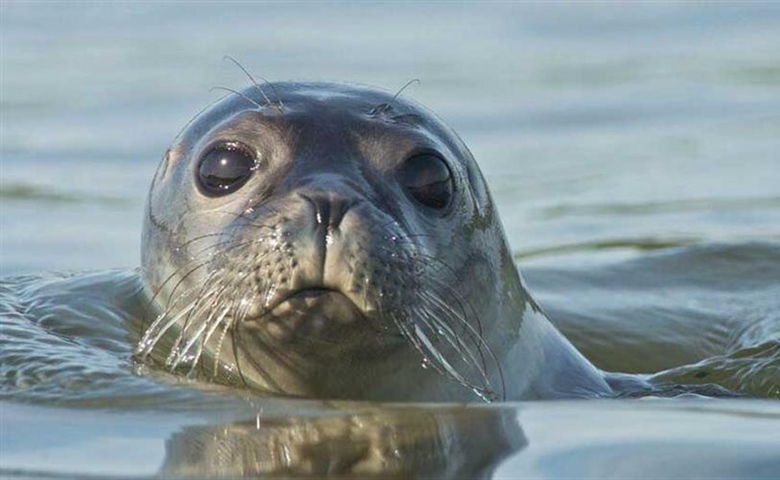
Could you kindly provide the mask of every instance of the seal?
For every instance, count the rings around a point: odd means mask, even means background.
[[[170,370],[273,394],[320,398],[386,401],[461,401],[603,396],[611,391],[602,374],[557,331],[531,297],[514,264],[498,214],[480,170],[466,146],[450,128],[426,108],[385,91],[356,85],[287,82],[258,85],[226,96],[198,115],[178,136],[158,167],[148,196],[142,246],[142,266],[146,290],[153,313],[135,350],[141,360],[163,365]]]

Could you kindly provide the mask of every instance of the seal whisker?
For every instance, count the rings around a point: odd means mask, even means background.
[[[451,364],[433,344],[430,338],[425,332],[423,328],[424,323],[415,323],[413,333],[428,354],[429,358],[443,368],[445,374],[463,385],[471,385]]]
[[[247,225],[258,228],[263,228],[273,230],[275,226],[262,224],[255,223],[254,224],[255,220],[247,216],[245,211],[239,212],[234,212],[226,210],[220,210],[213,212],[214,214],[227,215],[235,217],[241,219],[245,220]]]
[[[219,270],[214,270],[209,272],[208,272],[205,280],[198,290],[193,306],[199,308],[203,308],[201,305],[207,302],[213,294],[214,288],[213,283],[216,278],[218,280]],[[186,331],[192,316],[191,312],[185,320],[185,323],[182,327],[182,333]],[[181,280],[173,289],[172,296],[182,283]],[[186,274],[185,277],[193,272],[192,270]]]
[[[187,278],[195,272],[200,269],[207,266],[211,263],[212,259],[207,259],[199,263],[182,275],[181,274],[183,269],[195,262],[190,262],[183,267],[174,271],[162,282],[148,301],[148,305],[151,307],[170,281],[178,277],[177,283],[171,290],[168,296],[167,304],[169,305],[169,310],[180,301],[182,297],[192,292],[192,289],[184,292],[175,302],[170,302],[176,294],[181,285],[183,285]],[[198,256],[211,248],[215,248],[214,244],[198,252]],[[156,319],[156,323],[166,315],[166,311]],[[149,332],[154,327],[154,323],[144,331]],[[142,330],[144,330],[143,324],[142,320]],[[191,242],[184,242],[186,244]],[[200,237],[206,237],[206,235]]]
[[[210,250],[225,247],[226,250],[218,251],[219,256],[224,256],[227,252],[266,241],[269,237],[254,238],[236,243],[232,237],[230,239],[207,246],[202,249],[195,252],[198,256]],[[212,259],[207,261],[210,262],[214,260]]]
[[[444,314],[444,319],[434,314],[434,312],[427,308],[422,309],[422,319],[429,320],[431,324],[438,333],[449,341],[455,342],[451,345],[459,351],[463,350],[471,353],[463,339],[455,333],[452,327],[445,319],[455,319],[458,324],[464,321],[451,311],[442,307],[436,296],[423,292],[417,292],[417,294],[423,301],[423,305],[427,307],[430,302],[431,306]],[[484,368],[479,369],[484,372]],[[474,359],[476,363],[479,360]]]
[[[259,111],[263,111],[263,106],[258,103],[257,102],[241,92],[235,90],[228,87],[220,86],[215,86],[210,89],[210,91],[219,90],[223,90],[239,96],[252,104],[257,107]]]
[[[232,320],[225,322],[219,322],[224,325],[217,341],[213,355],[213,360],[212,377],[216,376],[218,372],[218,367],[221,354],[222,346],[225,338],[232,325]],[[228,305],[226,308],[229,313],[232,308],[232,305]]]
[[[196,271],[208,265],[211,260],[207,259],[198,264],[182,276],[179,276],[184,267],[176,270],[165,279],[156,290],[156,291],[148,303],[152,305],[165,288],[170,281],[178,277],[178,281],[171,291],[169,295],[166,303],[170,303],[172,298],[176,293],[179,287],[183,284],[187,277]],[[187,265],[194,263],[190,261]]]
[[[406,318],[399,319],[396,313],[395,315],[391,315],[393,322],[403,336],[421,356],[423,360],[422,364],[423,368],[431,368],[437,373],[445,377],[449,377],[447,371],[440,366],[437,362],[431,360],[431,354],[436,352],[431,351],[425,347],[420,338],[410,329],[408,324],[410,321]]]
[[[450,317],[454,319],[466,329],[468,335],[475,341],[482,371],[486,371],[487,367],[486,360],[483,354],[483,348],[487,353],[494,365],[495,365],[501,387],[502,397],[504,396],[506,390],[503,370],[501,363],[490,345],[486,342],[482,333],[481,329],[476,329],[467,319],[457,312],[453,310],[451,306],[440,297],[430,293],[423,293],[429,296],[432,302],[449,313]],[[457,295],[453,290],[451,296],[461,307],[461,309],[465,314],[464,303],[470,307],[476,323],[481,327],[479,317],[470,305]],[[431,283],[437,286],[437,288],[452,289],[448,286],[432,278]]]
[[[421,80],[417,78],[415,78],[410,80],[395,93],[390,102],[391,107],[403,91],[413,84],[421,84]]]
[[[192,304],[186,305],[178,312],[174,315],[169,314],[174,311],[180,298],[170,305],[168,309],[157,317],[150,327],[146,330],[144,335],[136,347],[136,351],[142,358],[146,358],[166,332],[193,308]]]
[[[235,316],[234,312],[236,302],[233,296],[227,296],[227,300],[224,305],[222,310],[218,314],[214,315],[210,321],[212,325],[206,334],[201,344],[204,348],[216,331],[222,326],[221,332],[218,337],[217,343],[213,352],[214,360],[212,368],[212,378],[217,375],[220,356],[225,337],[233,324]],[[204,374],[206,373],[206,365],[202,362],[201,369]],[[224,292],[227,292],[229,287],[225,286]],[[202,355],[202,352],[199,352],[199,359]]]
[[[421,290],[415,286],[418,280],[414,279],[404,280],[405,275],[399,275],[399,279],[420,299],[421,306],[412,312],[412,316],[436,333],[461,355],[466,365],[472,365],[487,385],[483,388],[466,381],[462,375],[451,375],[447,368],[439,369],[440,373],[450,377],[470,388],[482,391],[487,397],[495,396],[491,390],[483,348],[488,351],[497,368],[501,385],[501,396],[504,396],[503,375],[501,367],[490,347],[484,340],[481,334],[481,329],[475,329],[465,317],[466,309],[464,299],[443,280],[426,271],[423,282],[429,289]],[[418,251],[415,256],[425,259],[431,265],[435,265],[452,274],[453,280],[457,281],[456,271],[448,265],[435,257]],[[458,370],[438,351],[425,357],[444,359],[452,369]],[[465,329],[466,336],[456,334],[451,324],[459,325]],[[465,338],[471,338],[475,347],[468,347]],[[383,251],[396,255],[398,253],[381,246]],[[427,346],[435,349],[434,343],[429,337]],[[478,316],[474,313],[473,317],[477,325],[481,325]],[[419,345],[424,349],[426,343],[421,341]],[[443,294],[449,299],[445,301],[441,292],[449,292]],[[473,312],[473,306],[468,308]]]
[[[210,233],[197,236],[186,241],[180,244],[179,244],[177,248],[181,249],[185,248],[198,241],[214,237],[230,237],[230,238],[234,237],[234,234],[230,232],[217,232],[213,233]],[[206,250],[200,251],[202,252]]]
[[[212,318],[217,315],[215,307],[219,305],[220,296],[227,290],[226,286],[215,292],[211,291],[202,294],[203,302],[199,299],[197,303],[202,304],[193,309],[188,318],[192,317],[199,325],[197,328],[191,325],[182,330],[182,334],[190,328],[196,328],[193,334],[187,331],[189,338],[186,344],[182,345],[177,344],[175,349],[176,354],[170,365],[171,370],[175,370],[178,366],[185,358],[194,345],[199,342],[198,348],[189,360],[190,364],[191,362],[189,373],[192,373],[200,357],[204,343],[208,339],[203,335],[209,328],[213,321]],[[184,339],[182,335],[180,338],[183,343]]]
[[[221,319],[218,315],[214,321],[216,313],[213,308],[219,304],[220,298],[228,289],[228,285],[223,285],[219,282],[207,291],[205,289],[214,279],[218,277],[217,272],[211,272],[207,277],[208,281],[204,283],[194,302],[188,305],[174,316],[169,317],[169,313],[186,297],[192,293],[193,289],[184,292],[175,301],[170,304],[170,308],[159,316],[156,322],[150,326],[140,344],[145,355],[151,351],[159,340],[171,326],[177,323],[184,317],[184,321],[178,337],[170,351],[166,363],[174,371],[184,359],[190,350],[210,325],[213,334],[214,324],[218,324]],[[198,269],[211,262],[207,260],[185,273],[172,291],[169,299],[174,296],[184,279]],[[203,344],[202,342],[192,358],[191,373],[201,355]],[[206,337],[202,337],[203,343],[212,334],[208,333]],[[193,320],[197,320],[199,327],[193,325]],[[216,246],[213,245],[202,250],[205,251]],[[191,333],[192,328],[197,328],[194,334]],[[199,318],[206,314],[205,320]],[[219,242],[224,244],[230,242]]]
[[[246,316],[246,310],[251,306],[253,296],[248,298],[246,295],[233,295],[228,298],[228,303],[222,312],[213,320],[213,324],[207,333],[201,345],[205,345],[211,337],[216,331],[220,324],[225,323],[215,349],[213,372],[215,376],[217,372],[218,361],[224,340],[227,333],[238,318],[242,321]],[[247,269],[244,273],[238,276],[238,283],[242,282],[245,278],[253,273],[251,269]],[[221,297],[223,293],[230,291],[228,285],[224,285],[218,295]],[[238,302],[239,308],[244,307],[244,311],[236,309],[236,297],[241,298]],[[244,244],[250,244],[253,242],[243,242],[230,248],[238,248]],[[214,301],[215,305],[219,303]],[[233,312],[232,316],[228,315]],[[200,358],[201,351],[198,355]],[[223,320],[228,319],[228,321]]]
[[[389,102],[383,103],[376,106],[370,111],[370,115],[382,115],[391,110],[393,106],[397,99],[403,91],[411,85],[415,83],[419,84],[421,83],[420,79],[415,78],[410,80],[395,93]]]
[[[192,373],[197,366],[206,343],[226,315],[232,307],[232,296],[228,297],[228,303],[222,310],[218,308],[223,297],[230,293],[229,286],[223,282],[221,278],[217,278],[215,283],[209,290],[201,292],[185,322],[182,332],[176,344],[172,350],[168,362],[171,370],[175,370],[185,358],[190,364],[188,375]],[[190,351],[197,343],[197,347],[194,353],[187,358]],[[182,345],[184,341],[186,332],[188,339],[186,344]],[[195,329],[194,333],[190,330]]]
[[[203,312],[209,312],[205,319],[207,320],[211,314],[209,308],[214,303],[213,300],[220,294],[220,283],[219,270],[213,270],[208,273],[203,283],[198,291],[195,295],[195,299],[191,304],[179,330],[179,334],[173,345],[166,361],[166,365],[170,366],[171,370],[175,369],[187,353],[190,347],[183,347],[186,338],[197,338],[202,327],[197,326],[204,323]],[[192,329],[195,329],[196,335],[191,334]],[[188,295],[194,292],[191,290],[185,293]]]
[[[477,335],[481,337],[482,333],[481,322],[479,317],[473,307],[468,302],[464,302],[461,296],[442,280],[438,279],[433,275],[428,274],[425,281],[433,283],[441,289],[449,291],[452,295],[452,300],[455,301],[463,313],[460,317],[465,323],[465,310],[464,303],[468,305],[477,326]],[[438,258],[420,251],[416,251],[414,255],[427,261],[432,265],[442,268],[452,275],[453,281],[458,281],[458,274],[456,270]],[[379,247],[380,250],[391,254],[398,253],[385,247]]]
[[[418,314],[423,324],[429,324],[431,328],[435,332],[459,353],[464,364],[473,366],[489,387],[490,382],[484,361],[478,351],[476,353],[465,343],[461,337],[454,332],[449,324],[433,312],[423,307]],[[445,318],[454,318],[450,315],[446,312],[437,305],[439,311],[445,313]],[[479,341],[475,344],[479,347]]]
[[[425,335],[423,343],[433,354],[433,358],[444,365],[446,374],[463,385],[474,390],[479,391],[488,396],[494,396],[486,370],[480,366],[480,363],[473,351],[465,346],[453,332],[433,314],[423,309],[416,309],[416,317],[424,321],[417,322],[415,333]],[[426,335],[424,327],[428,327],[433,333],[442,338],[458,352],[461,356],[460,360],[466,365],[473,365],[484,382],[484,386],[480,386],[466,379],[465,375],[459,372],[458,368],[435,346],[435,342],[430,336]]]
[[[197,343],[197,348],[191,359],[192,364],[190,369],[191,373],[197,366],[206,344],[218,328],[235,308],[235,296],[229,285],[219,279],[213,289],[201,296],[203,304],[195,314],[196,318],[205,314],[204,320],[200,320],[201,325],[189,341],[181,350],[172,368],[175,368],[193,346]],[[227,302],[222,310],[218,308],[223,302],[223,298],[227,298]],[[221,340],[217,351],[221,348]],[[228,324],[234,320],[230,319]],[[229,325],[223,330],[226,331]]]
[[[240,362],[238,352],[237,333],[236,328],[239,323],[233,320],[228,328],[231,332],[230,338],[232,349],[235,367],[241,381],[245,387],[249,387],[249,383],[246,379],[243,373]]]
[[[446,289],[446,285],[440,284],[434,280],[430,280],[435,287],[428,291],[418,293],[423,296],[427,303],[431,303],[441,311],[449,318],[453,319],[465,329],[467,334],[476,339],[481,339],[482,335],[471,324],[465,316],[465,312],[463,308],[462,303],[458,296],[453,294],[448,295],[448,299],[456,303],[460,308],[460,312],[456,310],[446,301],[442,299],[442,295],[438,294],[437,289]]]
[[[397,220],[391,220],[379,225],[370,225],[369,228],[373,231],[379,232],[384,239],[393,243],[410,244],[416,247],[420,246],[410,240],[415,238],[434,238],[434,235],[422,232],[414,234],[411,234],[401,231],[400,225]],[[390,225],[398,227],[389,237],[386,230]]]
[[[480,318],[473,306],[468,302],[449,285],[447,283],[433,275],[427,274],[426,281],[430,282],[439,288],[448,292],[450,296],[463,313],[460,317],[470,328],[476,328],[476,336],[482,338],[482,323]],[[437,257],[421,252],[415,254],[433,264],[445,270],[452,275],[453,281],[458,282],[458,272],[452,267]],[[471,326],[465,319],[466,311],[467,306],[476,324],[476,327]]]
[[[420,306],[410,310],[411,318],[416,319],[414,332],[410,329],[401,329],[409,335],[416,333],[425,335],[425,329],[429,329],[458,352],[465,365],[471,365],[485,382],[486,387],[480,387],[466,380],[451,361],[446,358],[435,346],[434,338],[427,335],[416,343],[420,350],[429,352],[423,355],[434,365],[441,364],[439,372],[472,389],[482,391],[487,397],[492,395],[487,369],[481,347],[490,348],[465,318],[465,309],[459,295],[442,280],[425,271],[423,283],[427,285],[429,289],[421,290],[415,286],[420,281],[416,279],[405,280],[405,275],[398,275],[400,281],[409,287],[409,291],[419,299]],[[433,271],[446,271],[457,281],[456,271],[437,258],[417,250],[412,256],[427,260],[430,265],[437,266]],[[455,333],[453,325],[461,325],[474,342],[474,347],[469,347],[462,336]],[[460,308],[461,312],[456,311],[447,301],[443,300],[438,290],[450,291],[448,298]],[[378,248],[396,258],[398,252],[383,246]],[[416,247],[416,243],[407,238],[397,237],[398,243],[407,243]],[[474,317],[478,323],[478,317]]]
[[[206,322],[204,322],[203,331],[199,332],[197,336],[192,339],[186,349],[192,348],[190,347],[199,337],[198,347],[193,357],[190,373],[196,368],[202,356],[205,347],[215,332],[227,317],[231,310],[232,306],[229,302],[222,310],[218,310],[214,309]],[[215,301],[213,306],[217,307],[218,303]],[[229,324],[229,321],[224,323]]]
[[[143,326],[146,322],[146,312],[151,311],[153,306],[167,284],[174,279],[175,279],[180,272],[179,268],[166,277],[164,281],[160,285],[153,293],[147,302],[147,309],[145,310],[144,317],[141,322],[141,329],[145,331],[148,329]],[[182,281],[180,278],[178,283],[168,296],[166,303],[170,307],[172,298]],[[204,261],[194,268],[193,271],[203,267],[204,265],[208,264],[208,261]],[[147,328],[151,328],[151,326]]]
[[[260,77],[263,81],[271,86],[275,93],[278,101],[278,105],[274,105],[267,96],[258,83],[250,73],[236,60],[232,57],[227,55],[223,57],[223,60],[227,59],[234,63],[249,79],[254,85],[257,90],[263,97],[266,101],[269,106],[273,106],[277,109],[279,113],[284,113],[283,109],[283,105],[280,97],[277,90],[273,84],[264,78]]]
[[[224,286],[214,299],[213,305],[208,318],[205,323],[207,327],[203,335],[202,340],[199,344],[199,350],[197,353],[197,361],[202,357],[202,349],[204,348],[221,325],[225,324],[223,331],[227,328],[232,321],[230,315],[234,308],[235,303],[233,299],[228,286]],[[216,348],[218,353],[220,347]],[[205,365],[202,370],[205,372]]]

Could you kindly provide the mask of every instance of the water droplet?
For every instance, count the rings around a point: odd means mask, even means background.
[[[496,393],[490,390],[486,389],[476,388],[476,387],[471,389],[477,396],[487,403],[492,403],[496,401],[498,397]]]

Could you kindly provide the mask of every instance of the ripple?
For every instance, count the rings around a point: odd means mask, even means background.
[[[698,212],[714,211],[721,212],[776,208],[780,207],[780,197],[756,197],[752,198],[699,198],[657,202],[586,204],[560,204],[539,208],[534,216],[545,219],[553,219],[580,216],[613,216],[628,215],[632,216],[665,213]]]
[[[514,253],[514,260],[523,260],[536,257],[563,254],[600,251],[604,250],[627,249],[642,251],[647,251],[660,250],[697,244],[700,240],[698,238],[690,237],[668,238],[641,237],[639,238],[623,238],[599,240],[584,242],[579,242],[548,247],[520,251]]]
[[[83,192],[75,193],[61,191],[39,185],[24,183],[17,183],[7,184],[0,185],[0,200],[5,201],[28,202],[56,204],[106,203],[113,204],[126,204],[131,203],[126,199],[116,197],[106,196],[90,195]]]

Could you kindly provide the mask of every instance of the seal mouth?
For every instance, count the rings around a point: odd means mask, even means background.
[[[343,347],[347,344],[359,341],[359,337],[373,336],[394,337],[389,329],[389,325],[382,325],[374,319],[368,317],[350,298],[340,291],[322,287],[315,287],[294,291],[284,297],[274,306],[259,316],[247,320],[253,323],[270,339],[284,344],[301,343],[324,343],[337,344]]]

